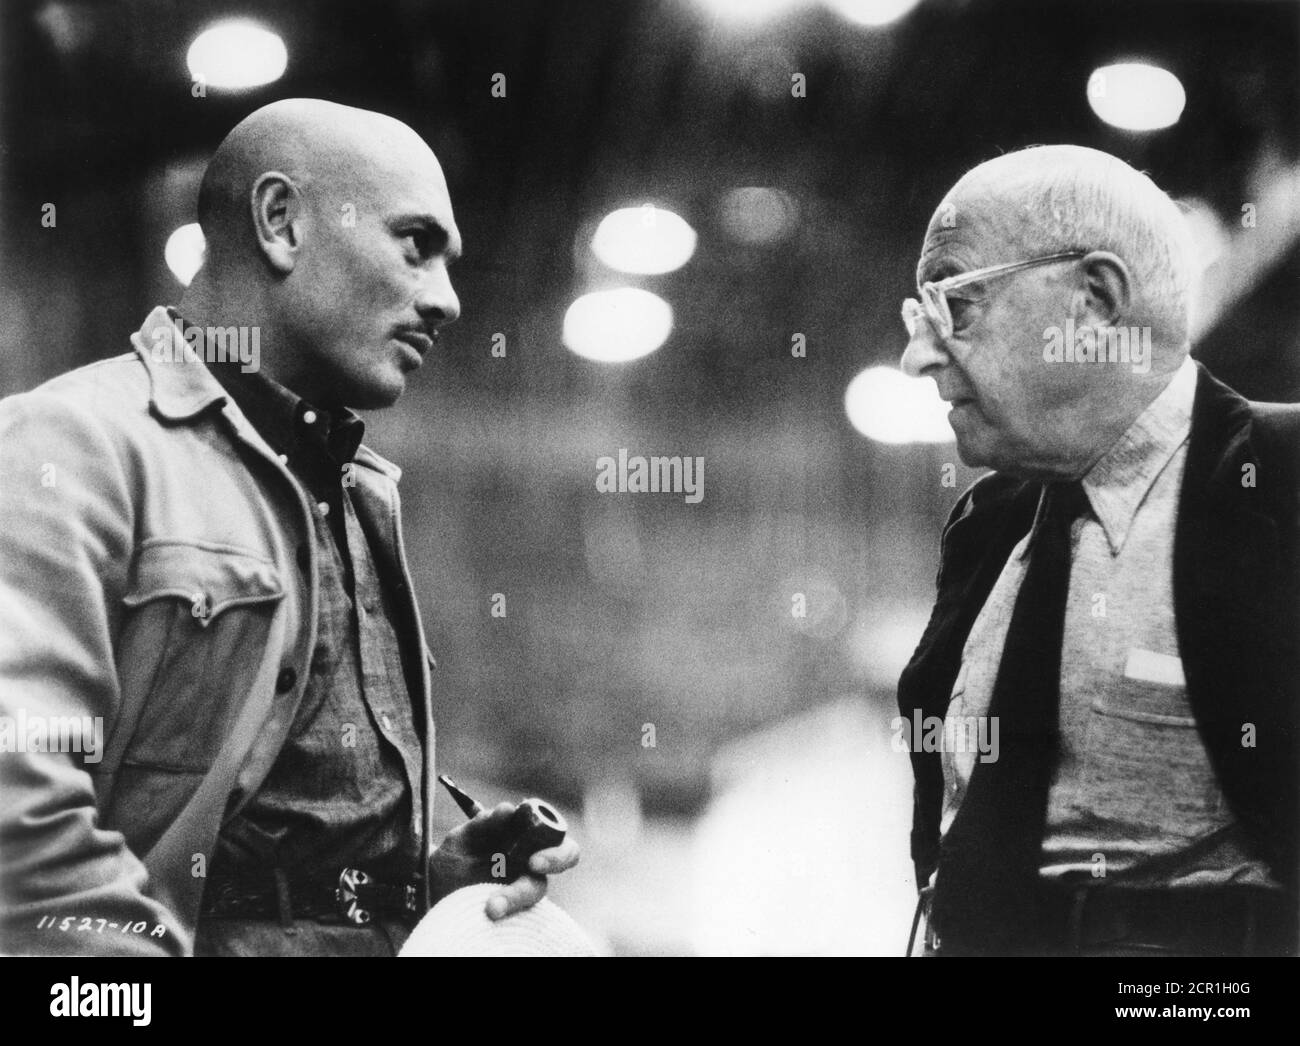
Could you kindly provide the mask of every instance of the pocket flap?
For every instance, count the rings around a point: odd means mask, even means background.
[[[200,626],[207,627],[215,616],[232,606],[274,602],[283,598],[285,593],[279,574],[270,559],[246,549],[211,543],[167,539],[146,541],[133,564],[131,582],[123,603],[135,607],[160,598],[176,598],[189,602],[192,615]]]

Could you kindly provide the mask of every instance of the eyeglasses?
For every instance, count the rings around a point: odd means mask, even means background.
[[[921,299],[907,297],[902,304],[902,316],[909,338],[914,337],[922,321],[927,320],[943,340],[951,338],[954,331],[952,314],[946,295],[947,291],[992,278],[1011,274],[1025,269],[1083,257],[1087,252],[1077,250],[1049,255],[1029,260],[1001,264],[958,274],[936,282],[926,282],[921,287]]]

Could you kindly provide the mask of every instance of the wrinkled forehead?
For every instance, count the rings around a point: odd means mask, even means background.
[[[978,188],[965,188],[959,183],[939,204],[928,223],[916,271],[917,284],[941,279],[986,266],[1017,260],[1027,238],[1025,210],[1017,207],[1015,201]]]

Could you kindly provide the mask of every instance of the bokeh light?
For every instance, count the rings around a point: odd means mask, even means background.
[[[697,240],[696,233],[684,219],[670,210],[647,204],[640,207],[618,209],[601,220],[592,238],[592,249],[599,259],[612,268],[629,274],[656,275],[674,271],[686,263],[694,253]]]
[[[920,0],[824,0],[828,5],[848,20],[856,24],[867,26],[881,26],[894,22],[910,12]]]
[[[188,286],[204,262],[206,246],[204,236],[197,222],[179,226],[169,237],[164,248],[164,259],[171,272],[183,286]]]
[[[1088,100],[1096,115],[1112,126],[1126,130],[1143,132],[1162,129],[1177,123],[1186,104],[1186,96],[1182,84],[1174,74],[1160,67],[1140,62],[1125,62],[1097,68],[1090,76],[1087,87]]]
[[[797,7],[805,7],[809,5],[809,0],[696,0],[709,13],[725,21],[740,23],[755,23],[781,15]]]
[[[187,56],[187,65],[192,77],[213,88],[231,90],[243,90],[273,82],[283,75],[287,66],[287,51],[283,40],[276,34],[250,21],[238,20],[219,23],[201,33],[190,46]]]
[[[620,363],[638,359],[658,349],[672,331],[673,317],[671,306],[657,295],[639,288],[621,287],[589,293],[577,299],[567,310],[563,325],[563,343],[578,355],[600,362]]]
[[[750,186],[733,189],[725,194],[720,202],[719,217],[724,231],[733,239],[749,245],[767,245],[784,241],[792,235],[797,225],[799,214],[798,205],[792,197],[781,190],[767,187]]]
[[[850,422],[861,433],[876,441],[891,444],[952,442],[955,437],[947,419],[948,406],[940,397],[933,381],[927,378],[911,378],[892,366],[876,366],[863,371],[852,380],[846,390],[845,405]]]

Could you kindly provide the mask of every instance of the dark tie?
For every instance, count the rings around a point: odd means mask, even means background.
[[[1050,784],[1058,759],[1061,650],[1069,579],[1072,521],[1088,511],[1087,497],[1079,482],[1047,484],[1043,516],[1031,544],[1028,566],[1016,599],[989,709],[998,720],[999,742],[997,760],[976,763],[956,817],[942,840],[931,919],[941,939],[941,951],[1007,954],[1032,950],[1037,919],[1035,903]]]

